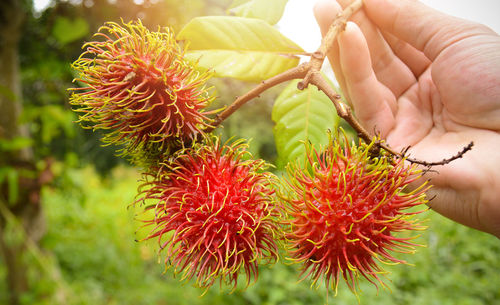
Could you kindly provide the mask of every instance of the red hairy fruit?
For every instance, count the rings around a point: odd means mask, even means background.
[[[200,74],[183,56],[184,51],[177,43],[172,32],[167,28],[162,32],[151,32],[138,21],[121,25],[111,22],[105,24],[95,36],[96,40],[84,45],[85,52],[73,64],[73,68],[80,74],[76,80],[84,86],[80,88],[72,88],[70,103],[77,106],[76,110],[83,113],[80,117],[80,123],[90,123],[93,129],[102,129],[106,131],[103,141],[110,144],[124,145],[124,154],[133,156],[137,152],[143,154],[148,152],[154,155],[167,151],[169,148],[181,146],[186,140],[191,140],[207,126],[209,122],[205,109],[213,99],[204,84],[210,75],[206,73]]]
[[[217,140],[210,139],[183,151],[170,162],[163,164],[156,175],[148,174],[149,178],[142,188],[139,201],[155,202],[146,208],[154,210],[146,221],[146,227],[153,227],[146,239],[157,238],[161,250],[166,252],[166,266],[174,268],[174,273],[182,273],[182,280],[196,279],[197,286],[208,288],[217,280],[236,288],[239,270],[245,273],[248,285],[252,278],[256,281],[258,274],[258,265],[262,258],[267,264],[277,260],[278,250],[274,239],[277,234],[280,211],[276,205],[272,184],[275,176],[264,171],[267,166],[264,161],[248,159],[245,142],[237,141],[232,144],[222,144]]]
[[[336,291],[341,276],[353,292],[357,292],[358,279],[360,275],[375,285],[379,283],[385,286],[379,275],[384,273],[379,263],[406,263],[396,258],[390,252],[412,253],[417,245],[411,242],[416,237],[399,237],[394,234],[398,232],[425,229],[412,216],[420,212],[409,208],[426,203],[426,183],[414,191],[406,192],[404,187],[421,177],[421,172],[414,166],[406,166],[402,160],[390,160],[385,157],[370,157],[370,148],[374,145],[349,146],[346,138],[342,143],[335,139],[322,152],[308,146],[305,167],[295,164],[288,167],[287,191],[282,196],[286,203],[286,209],[289,215],[287,222],[289,229],[286,234],[289,254],[294,262],[302,264],[302,278],[310,277],[315,285],[322,278],[328,287]]]

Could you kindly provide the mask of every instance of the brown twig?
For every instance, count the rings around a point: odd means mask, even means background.
[[[403,158],[409,162],[422,165],[428,167],[447,164],[457,159],[462,158],[465,153],[471,150],[473,146],[472,141],[453,157],[436,162],[429,162],[407,157],[409,147],[401,152],[396,152],[377,137],[370,134],[359,122],[354,116],[351,108],[341,101],[341,97],[330,85],[323,77],[320,72],[322,66],[328,52],[334,44],[337,37],[345,28],[346,23],[349,18],[363,6],[363,0],[355,0],[338,15],[330,27],[327,33],[324,37],[318,50],[311,54],[311,58],[309,62],[300,65],[262,82],[256,87],[238,98],[222,112],[216,116],[215,120],[211,127],[204,130],[209,133],[243,105],[266,90],[279,84],[294,79],[303,79],[297,85],[298,90],[304,90],[310,84],[315,86],[327,95],[332,102],[338,115],[348,123],[366,143],[376,141],[375,146],[377,150],[382,149],[394,156],[398,158]]]
[[[299,90],[303,90],[310,84],[314,85],[328,96],[334,105],[337,113],[340,117],[350,124],[350,125],[367,144],[375,139],[359,122],[354,116],[350,107],[342,102],[340,97],[324,79],[319,71],[329,50],[333,45],[337,37],[345,28],[346,23],[349,18],[363,6],[363,0],[355,0],[339,14],[330,27],[323,39],[321,45],[317,51],[312,54],[308,71],[302,82],[299,82],[297,86]],[[429,167],[434,166],[447,164],[459,158],[462,158],[465,153],[471,150],[473,146],[472,141],[453,157],[436,162],[429,162],[407,157],[407,150],[400,153],[393,150],[382,141],[377,141],[376,146],[399,158],[403,158],[409,162]]]
[[[258,96],[263,92],[270,88],[287,81],[295,79],[299,79],[303,78],[306,74],[308,70],[307,64],[302,64],[294,68],[288,70],[267,80],[263,81],[257,86],[245,94],[239,97],[230,105],[226,109],[216,116],[215,120],[210,127],[205,130],[205,132],[209,133],[219,125],[232,114],[242,106],[249,101]]]
[[[310,84],[314,85],[328,96],[334,105],[339,116],[351,125],[357,132],[359,137],[363,139],[367,144],[374,140],[374,137],[370,135],[366,129],[360,124],[354,116],[350,107],[342,102],[340,97],[322,76],[319,72],[311,73]],[[450,158],[435,162],[430,162],[407,157],[407,153],[410,147],[405,148],[401,153],[396,152],[382,141],[377,141],[376,146],[399,158],[403,158],[410,163],[418,164],[429,167],[447,164],[457,159],[462,158],[464,154],[471,150],[474,144],[471,142],[455,155]]]
[[[362,7],[362,0],[356,0],[340,13],[330,27],[329,31],[322,40],[321,45],[316,52],[311,54],[311,60],[308,62],[286,71],[260,83],[259,85],[237,99],[221,113],[217,115],[211,127],[207,128],[204,132],[210,132],[219,125],[233,113],[247,102],[256,97],[266,90],[281,83],[294,79],[304,79],[298,83],[298,88],[301,90],[305,89],[309,83],[310,78],[316,73],[320,71],[328,50],[330,49],[339,33],[344,30],[346,21],[358,10]],[[351,114],[353,123],[355,120]],[[339,110],[336,105],[337,111]]]
[[[327,95],[332,102],[339,116],[346,121],[355,129],[359,137],[363,139],[365,142],[369,143],[374,139],[368,132],[357,120],[354,116],[350,107],[346,104],[342,103],[341,98],[322,76],[320,72],[310,73],[310,78],[309,82]]]
[[[303,81],[299,82],[297,86],[299,90],[306,89],[311,79],[313,73],[320,71],[324,61],[328,52],[334,44],[338,34],[344,31],[347,20],[364,5],[362,0],[355,0],[341,12],[337,16],[330,26],[330,27],[327,33],[323,38],[320,46],[316,52],[311,56],[309,73],[304,77]]]
[[[444,165],[448,164],[453,161],[463,157],[465,153],[466,153],[471,150],[474,145],[472,141],[467,145],[459,152],[455,155],[447,159],[444,159],[440,161],[433,162],[429,162],[416,159],[414,159],[406,157],[406,152],[401,153],[396,155],[399,156],[412,163],[419,164],[427,167],[431,167],[440,165]]]

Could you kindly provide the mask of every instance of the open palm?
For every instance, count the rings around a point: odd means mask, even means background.
[[[353,107],[359,120],[367,129],[379,132],[396,151],[411,145],[410,155],[422,160],[437,161],[453,156],[471,141],[475,144],[473,150],[465,154],[464,158],[447,165],[433,168],[438,172],[429,174],[433,187],[429,192],[430,196],[437,195],[429,204],[433,209],[454,220],[500,237],[500,36],[486,27],[437,12],[414,0],[366,0],[364,11],[358,12],[353,18],[354,23],[349,23],[328,56],[338,80],[346,97]],[[322,0],[316,6],[314,13],[324,34],[338,12],[352,1],[346,0]]]

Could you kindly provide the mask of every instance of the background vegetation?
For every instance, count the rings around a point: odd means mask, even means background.
[[[244,291],[238,290],[232,294],[216,286],[208,290],[205,296],[190,283],[182,284],[169,271],[165,272],[161,259],[156,252],[154,242],[136,242],[140,237],[140,211],[129,206],[136,193],[139,172],[114,156],[114,148],[100,146],[98,135],[80,128],[73,122],[77,119],[68,106],[66,88],[70,87],[73,76],[70,65],[79,55],[83,43],[105,22],[141,18],[150,29],[168,25],[177,30],[194,16],[223,14],[232,0],[147,0],[141,1],[117,0],[54,1],[54,5],[42,12],[34,11],[31,1],[6,0],[0,6],[0,23],[5,25],[13,7],[22,19],[19,29],[19,46],[16,50],[19,60],[17,75],[19,92],[6,81],[8,70],[0,69],[3,76],[0,86],[0,113],[7,114],[9,102],[22,105],[15,135],[7,132],[6,126],[0,126],[0,231],[1,238],[0,273],[0,304],[236,304],[358,304],[358,300],[341,284],[337,296],[330,290],[328,299],[325,288],[310,289],[308,281],[298,283],[298,271],[284,260],[273,267],[262,269],[257,283]],[[418,240],[425,245],[414,255],[399,256],[415,266],[388,266],[391,292],[362,284],[363,293],[358,299],[363,304],[500,304],[500,242],[494,237],[460,226],[429,211],[421,217],[428,218],[428,228]],[[221,133],[251,138],[251,152],[273,163],[277,157],[272,133],[271,108],[279,90],[273,90],[247,105],[225,123]],[[214,80],[218,96],[216,107],[226,104],[252,86],[246,83],[224,80]],[[17,267],[26,277],[20,281],[8,274]],[[29,210],[33,217],[20,207],[28,201],[38,206]],[[0,55],[9,46],[3,42],[0,46]],[[3,26],[3,41],[15,32],[6,33]],[[29,181],[38,183],[36,188],[28,188]],[[20,151],[27,152],[28,157],[19,159]]]

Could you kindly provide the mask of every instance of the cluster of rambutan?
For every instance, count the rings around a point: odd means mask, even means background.
[[[210,73],[201,73],[183,57],[184,51],[168,28],[165,32],[149,32],[141,22],[124,24],[108,23],[95,35],[102,40],[86,43],[85,51],[73,65],[81,77],[77,80],[86,86],[72,89],[70,101],[81,114],[80,123],[90,123],[91,128],[107,130],[103,143],[122,145],[122,154],[145,170],[144,181],[136,203],[144,203],[152,218],[143,221],[152,228],[146,239],[158,238],[160,249],[166,252],[166,264],[174,266],[175,272],[183,272],[183,278],[195,278],[200,287],[210,287],[216,279],[236,286],[239,270],[245,271],[248,283],[252,278],[257,278],[258,264],[261,260],[274,261],[278,256],[277,236],[280,219],[272,185],[274,176],[265,170],[268,166],[263,160],[252,160],[243,141],[221,143],[217,138],[204,134],[204,129],[210,125],[207,108],[213,99],[205,85]]]
[[[184,50],[176,41],[171,31],[150,32],[140,22],[123,24],[108,23],[96,34],[97,40],[86,44],[84,54],[72,65],[80,75],[77,80],[84,86],[71,89],[70,102],[81,115],[81,124],[90,123],[90,128],[105,130],[104,143],[121,145],[122,154],[144,169],[144,178],[136,204],[143,204],[149,218],[143,220],[150,232],[145,239],[157,239],[160,250],[165,253],[165,264],[186,279],[195,279],[198,286],[208,288],[217,280],[236,287],[239,272],[246,273],[247,284],[257,279],[259,262],[276,262],[282,240],[288,245],[286,252],[292,261],[303,264],[303,273],[315,282],[322,278],[336,288],[340,277],[344,278],[350,288],[355,291],[357,278],[361,275],[371,282],[379,281],[382,270],[376,262],[404,262],[393,257],[389,252],[410,252],[415,245],[410,242],[411,237],[396,237],[395,233],[421,228],[416,221],[410,220],[411,215],[419,212],[407,209],[425,202],[425,186],[409,192],[405,188],[421,176],[418,170],[388,156],[371,156],[371,145],[350,146],[347,140],[331,139],[328,147],[318,150],[308,144],[305,163],[290,164],[283,187],[275,175],[265,170],[270,166],[265,161],[252,159],[242,140],[223,143],[214,136],[206,135],[204,131],[210,124],[208,107],[213,99],[205,83],[211,74],[198,72],[193,64],[184,59]]]

